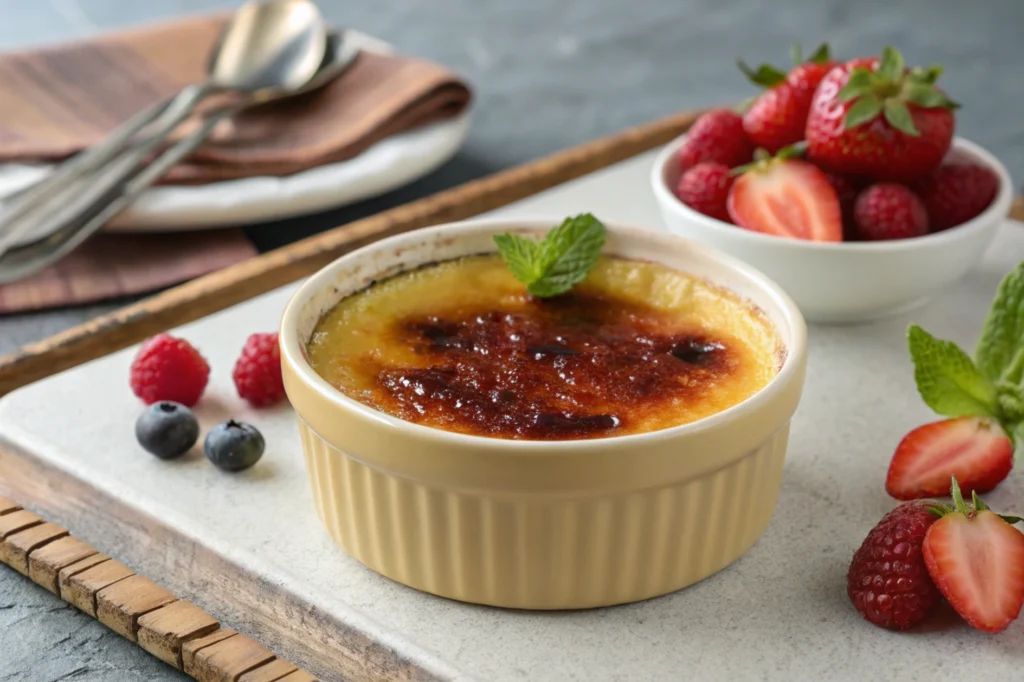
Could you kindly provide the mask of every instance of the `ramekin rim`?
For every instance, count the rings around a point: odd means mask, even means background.
[[[520,218],[477,218],[447,223],[400,234],[367,245],[340,257],[312,275],[292,294],[282,315],[279,334],[282,359],[302,382],[333,407],[351,412],[368,421],[430,441],[510,452],[520,455],[536,453],[587,451],[635,445],[650,445],[666,440],[673,440],[723,427],[758,412],[800,378],[801,369],[807,355],[807,329],[805,320],[795,303],[781,287],[754,267],[735,257],[700,242],[669,233],[612,222],[605,223],[609,230],[680,244],[736,272],[769,296],[782,312],[790,337],[782,367],[768,383],[750,397],[722,411],[693,422],[649,432],[591,439],[557,440],[527,440],[499,438],[458,433],[406,421],[380,411],[345,395],[317,374],[307,361],[298,337],[298,322],[303,305],[317,293],[330,286],[336,272],[389,243],[399,247],[402,241],[425,240],[438,233],[501,229],[546,230],[563,219],[540,215]]]
[[[954,137],[951,149],[969,154],[995,172],[999,179],[999,188],[995,197],[985,211],[965,223],[948,229],[914,238],[871,242],[822,242],[794,239],[787,239],[745,230],[702,214],[683,204],[671,191],[664,179],[667,164],[671,161],[687,136],[684,132],[662,147],[655,159],[649,175],[650,186],[661,208],[676,212],[687,219],[701,223],[706,228],[747,240],[780,248],[800,249],[810,251],[891,253],[936,246],[971,238],[977,232],[984,232],[993,222],[1005,220],[1013,200],[1012,180],[1006,167],[994,154],[978,144],[961,137]]]

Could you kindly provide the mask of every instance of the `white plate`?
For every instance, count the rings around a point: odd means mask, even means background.
[[[393,136],[379,142],[358,156],[342,162],[322,166],[285,177],[257,177],[225,181],[198,186],[158,186],[147,191],[128,209],[113,220],[105,229],[126,232],[160,232],[225,227],[277,219],[340,207],[396,189],[428,174],[454,156],[464,141],[470,127],[470,113],[468,109],[457,117]],[[5,196],[45,176],[51,165],[2,164],[0,168],[0,196]],[[393,48],[373,37],[356,33],[354,37],[368,50],[390,52]]]

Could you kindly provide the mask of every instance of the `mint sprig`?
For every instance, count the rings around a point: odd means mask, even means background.
[[[540,242],[517,235],[507,233],[493,236],[499,251],[514,276],[524,284],[531,295],[538,297],[553,297],[565,293],[584,280],[596,263],[605,240],[605,226],[596,218],[588,213],[568,218],[560,225],[549,231]]]
[[[952,342],[937,339],[917,325],[911,325],[908,330],[908,343],[915,370],[915,380],[922,399],[935,413],[948,417],[981,416],[997,421],[1014,442],[1017,457],[1024,456],[1024,261],[1002,280],[983,327],[973,358]]]

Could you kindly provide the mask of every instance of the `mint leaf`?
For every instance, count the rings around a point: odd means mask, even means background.
[[[495,241],[512,274],[527,286],[530,295],[541,297],[552,297],[566,292],[584,280],[597,261],[605,239],[605,229],[603,224],[591,214],[583,214],[565,219],[562,224],[548,232],[542,241],[537,242],[511,234],[495,235]]]
[[[975,358],[979,369],[992,382],[1004,382],[1014,385],[1019,385],[1024,374],[1024,262],[1022,262],[1002,280],[984,324],[975,352]]]
[[[918,389],[925,403],[938,414],[950,417],[973,416],[996,416],[998,412],[996,393],[994,387],[976,367],[968,355],[952,342],[937,339],[917,325],[911,325],[908,331],[908,344],[915,367],[915,378]]]
[[[1024,423],[1018,423],[1013,430],[1008,431],[1014,446],[1014,455],[1013,453],[1014,462],[1017,463],[1024,461],[1024,437]]]
[[[500,234],[493,237],[508,267],[516,278],[524,282],[532,282],[540,276],[540,263],[538,243],[520,236],[511,234]]]

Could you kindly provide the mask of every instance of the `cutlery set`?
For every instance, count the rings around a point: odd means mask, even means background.
[[[230,18],[209,58],[206,81],[185,87],[180,93],[135,115],[100,143],[66,160],[40,181],[7,198],[0,207],[0,285],[22,279],[60,260],[138,198],[143,192],[203,144],[219,125],[251,107],[304,94],[325,86],[348,70],[360,53],[343,30],[329,30],[315,4],[309,0],[249,0]],[[193,129],[175,139],[176,132],[202,107],[200,121]]]

